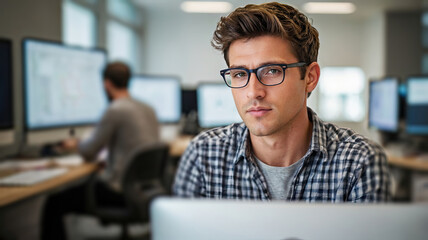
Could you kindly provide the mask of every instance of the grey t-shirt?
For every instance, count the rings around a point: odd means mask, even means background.
[[[154,110],[148,105],[131,98],[121,98],[112,102],[97,125],[90,137],[79,144],[79,153],[86,159],[95,159],[102,148],[107,147],[108,151],[108,157],[106,169],[101,179],[105,181],[113,188],[120,191],[120,181],[122,177],[122,173],[126,164],[127,154],[131,153],[136,149],[145,145],[153,144],[159,142],[159,125]]]
[[[291,165],[287,167],[277,167],[268,165],[263,162],[254,156],[259,167],[262,173],[266,180],[271,199],[278,200],[286,200],[289,194],[294,175],[298,170],[300,166],[303,162],[303,158]]]

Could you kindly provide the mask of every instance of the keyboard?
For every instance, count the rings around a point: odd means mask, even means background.
[[[68,170],[67,168],[52,168],[48,169],[30,170],[29,170],[17,173],[0,179],[0,185],[15,186],[28,186],[33,185],[58,176],[65,174]]]

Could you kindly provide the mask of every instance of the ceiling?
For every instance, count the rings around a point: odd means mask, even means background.
[[[401,10],[415,10],[422,9],[423,3],[427,6],[428,0],[340,0],[340,2],[351,2],[355,4],[356,8],[356,12],[353,13],[353,15],[358,16],[368,16],[376,13],[388,11]],[[141,7],[147,11],[180,11],[180,4],[185,0],[133,0],[137,5]],[[279,0],[278,2],[286,3],[294,6],[302,10],[302,5],[307,2],[335,2],[331,0],[291,0],[283,1]],[[251,3],[256,3],[270,2],[265,0],[218,0],[221,1],[226,1],[231,2],[234,8],[245,5]]]

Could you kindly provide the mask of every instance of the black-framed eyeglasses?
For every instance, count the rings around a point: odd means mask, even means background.
[[[220,71],[220,74],[223,78],[227,86],[231,88],[243,88],[248,84],[250,79],[251,73],[255,73],[258,81],[264,85],[269,86],[273,86],[281,84],[284,80],[285,75],[285,71],[287,68],[300,67],[307,65],[303,62],[297,62],[299,63],[285,64],[270,64],[258,67],[254,69],[238,68],[231,68],[225,69]]]

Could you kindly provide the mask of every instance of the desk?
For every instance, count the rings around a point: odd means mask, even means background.
[[[57,177],[32,186],[20,187],[0,187],[0,208],[6,206],[10,204],[30,197],[38,194],[42,194],[51,190],[65,186],[81,179],[89,175],[94,172],[98,169],[98,165],[94,163],[85,163],[81,165],[76,167],[72,167],[68,172],[63,175]],[[170,144],[170,155],[173,157],[180,157],[183,153],[194,136],[186,135],[177,138],[173,140]]]
[[[424,160],[417,157],[418,156],[406,157],[398,157],[388,154],[388,163],[394,166],[404,168],[410,170],[423,171],[428,172],[428,160]]]
[[[52,179],[47,180],[43,182],[32,186],[20,187],[0,187],[0,208],[6,206],[10,204],[36,195],[45,193],[51,190],[63,187],[74,182],[78,181],[96,171],[99,167],[99,165],[95,163],[84,163],[79,166],[73,167],[66,173],[62,175]]]
[[[170,147],[169,152],[170,150],[170,156],[173,157],[177,157],[179,158],[183,154],[190,142],[193,138],[195,136],[189,135],[182,135],[175,139],[171,142],[169,143]]]
[[[394,188],[395,196],[398,201],[427,202],[428,200],[428,159],[425,159],[426,157],[411,156],[399,157],[387,153],[388,157],[388,163],[395,168],[390,168],[390,171],[394,179]]]

